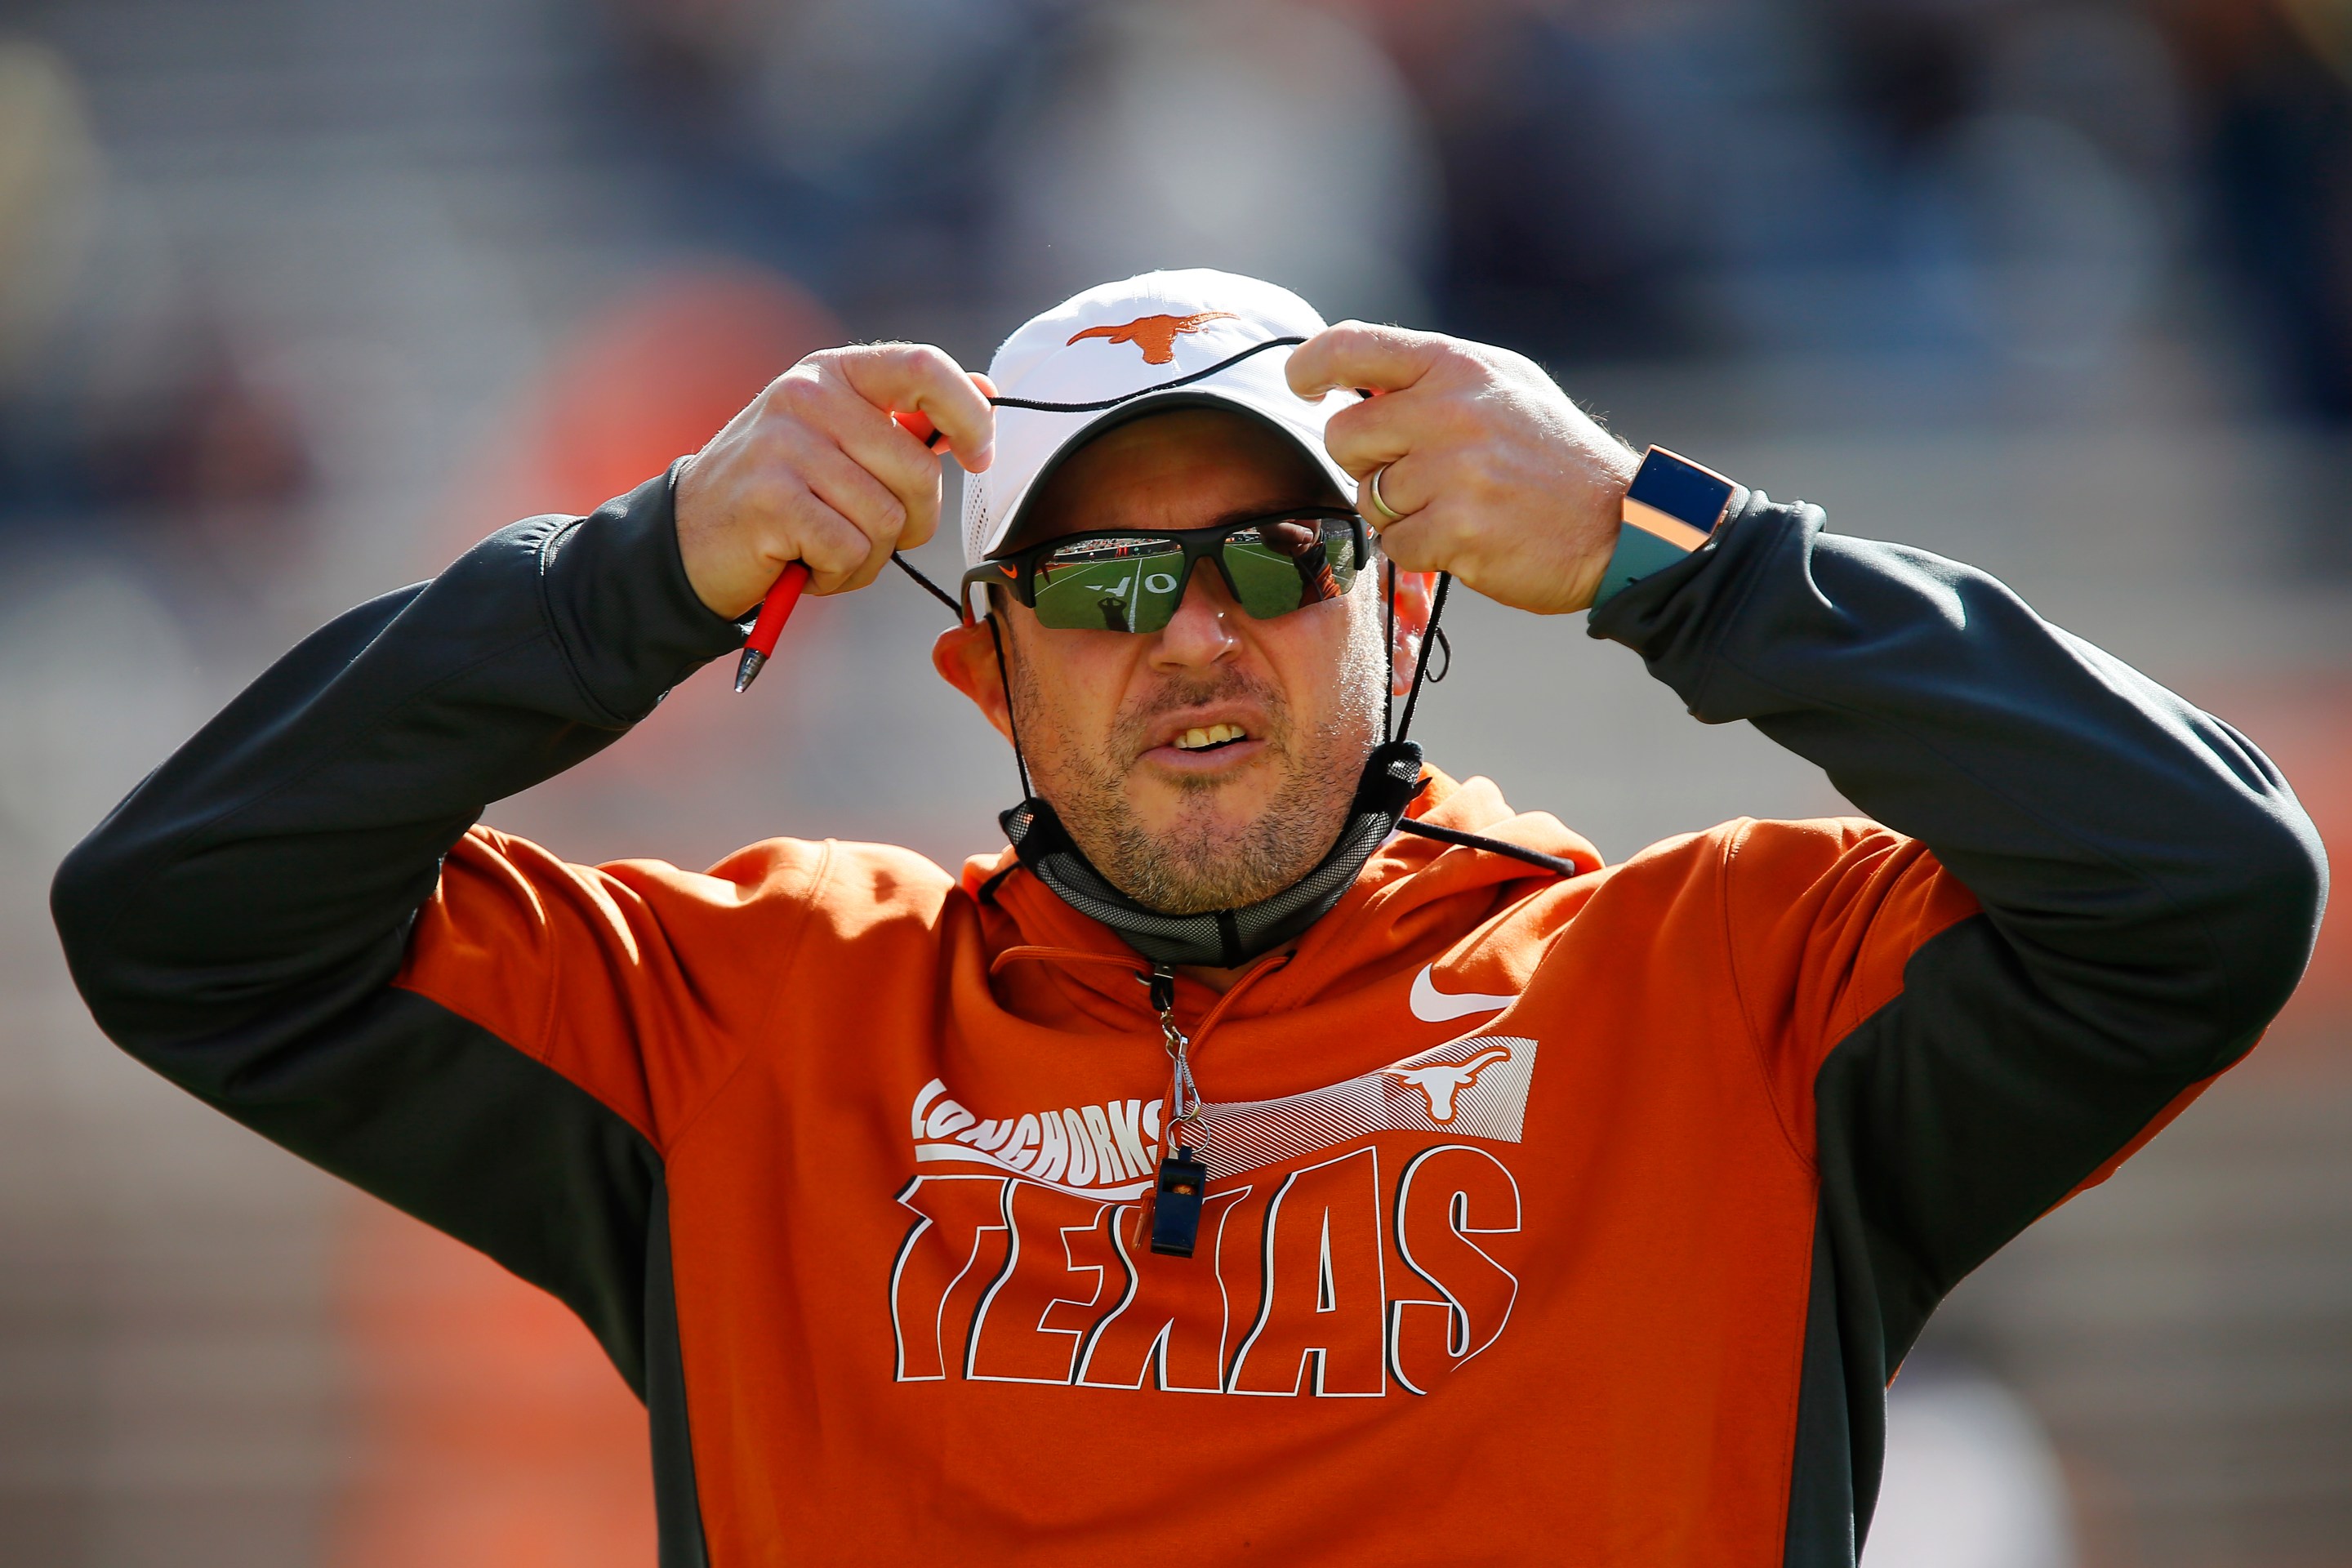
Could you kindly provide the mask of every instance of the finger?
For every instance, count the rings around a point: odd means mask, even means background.
[[[915,431],[915,426],[908,426],[908,430],[922,438],[922,444],[933,451],[955,451],[955,443],[946,438],[947,433],[920,414],[895,414],[891,418],[917,421],[923,427]],[[981,389],[981,396],[987,400],[991,418],[994,417],[997,402],[997,384],[980,372],[967,372],[971,378],[971,384]],[[981,455],[981,468],[988,468],[988,461],[995,455],[989,451]],[[971,472],[979,472],[978,467]]]
[[[1341,387],[1391,392],[1413,385],[1436,363],[1450,340],[1440,334],[1349,321],[1328,328],[1294,351],[1285,371],[1291,389],[1301,397],[1317,398]]]
[[[884,415],[846,386],[845,382],[835,381],[841,393],[813,412],[813,424],[837,445],[839,451],[891,494],[901,512],[901,520],[889,543],[892,548],[914,548],[928,541],[937,529],[940,485],[938,460],[908,423],[923,417],[919,415]]]
[[[887,412],[921,414],[945,437],[945,445],[970,471],[984,469],[992,458],[994,411],[972,378],[941,350],[928,345],[885,344],[845,351],[837,357],[838,369],[853,388],[871,405]]]
[[[1360,484],[1358,510],[1382,537],[1384,550],[1389,531],[1429,506],[1433,493],[1422,471],[1427,464],[1408,455],[1375,468],[1364,475]],[[1376,479],[1380,489],[1376,500],[1372,488]],[[1389,510],[1381,510],[1383,501]]]
[[[892,417],[929,449],[943,451],[950,449],[943,445],[944,434],[936,427],[928,416],[919,412],[893,412]],[[997,396],[997,389],[992,379],[983,373],[967,373],[977,389],[992,401]]]
[[[1380,467],[1398,461],[1414,448],[1421,426],[1426,423],[1421,397],[1410,393],[1376,397],[1344,409],[1332,416],[1325,426],[1325,446],[1335,462],[1360,481]]]
[[[1450,523],[1433,507],[1408,514],[1379,533],[1382,554],[1394,563],[1401,573],[1431,573],[1450,569],[1455,552]]]
[[[940,480],[938,461],[930,449],[902,426],[877,437],[867,430],[852,433],[842,439],[842,449],[889,491],[901,508],[904,518],[891,549],[914,549],[929,542],[937,530],[940,508]]]
[[[772,499],[771,504],[779,531],[791,540],[790,551],[811,570],[810,591],[821,595],[840,593],[851,585],[854,574],[866,567],[873,552],[872,542],[866,531],[835,510],[804,484],[794,481]]]
[[[919,413],[894,413],[893,418],[922,441],[927,449],[946,453],[952,451],[952,443],[944,444],[944,432],[940,431],[926,416]],[[992,405],[998,395],[996,385],[984,373],[968,372],[973,384]]]
[[[849,592],[868,585],[879,572],[907,528],[908,510],[898,495],[866,467],[836,447],[813,443],[814,449],[804,456],[799,467],[803,482],[817,500],[857,530],[864,546],[857,561],[839,569],[840,583],[834,587],[816,586],[819,592]],[[890,434],[914,446],[912,439],[895,430]]]

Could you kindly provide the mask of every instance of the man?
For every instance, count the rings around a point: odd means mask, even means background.
[[[1951,562],[1851,538],[1664,453],[1639,464],[1517,355],[1422,332],[1322,322],[1296,297],[1253,280],[1192,271],[1098,288],[1023,327],[982,379],[906,345],[826,352],[792,369],[693,459],[586,519],[534,519],[314,634],[136,790],[62,868],[54,904],[79,984],[116,1040],[234,1117],[487,1251],[575,1307],[650,1405],[666,1562],[1850,1563],[1874,1496],[1885,1385],[1940,1296],[2031,1220],[2105,1173],[2250,1046],[2300,976],[2323,894],[2317,842],[2282,779],[2246,741]],[[939,483],[925,420],[967,466],[968,619],[940,637],[934,662],[1013,742],[1032,796],[1005,816],[1018,849],[946,872],[887,847],[772,841],[697,875],[642,860],[585,868],[474,823],[480,808],[609,744],[692,668],[726,652],[785,563],[806,562],[819,593],[860,589],[934,527]],[[1585,609],[1709,722],[1748,718],[1884,822],[1739,823],[1659,845],[1612,868],[1553,820],[1423,768],[1402,738],[1437,573],[1534,613]]]

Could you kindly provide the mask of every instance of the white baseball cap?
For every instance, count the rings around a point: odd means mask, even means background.
[[[997,388],[995,458],[988,470],[964,478],[963,539],[967,566],[978,566],[1011,535],[1030,496],[1089,435],[1148,413],[1185,406],[1227,406],[1255,416],[1297,441],[1353,505],[1356,483],[1328,454],[1323,435],[1329,416],[1358,400],[1344,389],[1310,401],[1290,392],[1284,371],[1294,346],[1325,329],[1323,318],[1296,293],[1259,279],[1204,268],[1152,272],[1087,290],[1022,325],[997,351],[988,371]]]

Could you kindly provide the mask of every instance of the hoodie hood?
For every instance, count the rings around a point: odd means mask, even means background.
[[[1228,1011],[1234,1021],[1302,1005],[1336,991],[1356,988],[1428,962],[1528,897],[1562,885],[1559,879],[1519,860],[1399,833],[1373,854],[1339,903],[1303,934],[1291,956],[1269,955],[1245,973],[1270,965],[1280,972],[1257,976]],[[1150,965],[1109,928],[1078,912],[1033,876],[1017,871],[1002,881],[982,914],[987,946],[995,962],[999,999],[1007,1009],[1046,1026],[1077,1023],[1070,1009],[1097,1026],[1128,1030],[1150,1016],[1139,975]],[[1459,784],[1434,768],[1425,768],[1423,787],[1406,816],[1506,840],[1573,861],[1581,875],[1601,869],[1601,858],[1591,844],[1547,813],[1517,814],[1493,782],[1481,776]],[[982,885],[1017,861],[1011,849],[967,860],[960,882],[976,900]],[[1215,1003],[1216,991],[1180,976],[1178,1012],[1196,1017]]]

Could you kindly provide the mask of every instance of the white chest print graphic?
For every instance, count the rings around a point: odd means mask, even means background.
[[[1424,1023],[1441,1023],[1473,1015],[1499,1011],[1518,1000],[1515,994],[1441,992],[1434,984],[1433,964],[1425,964],[1414,976],[1408,1000],[1408,1007],[1415,1018]]]
[[[1135,1100],[1031,1112],[1000,1120],[982,1120],[947,1095],[945,1084],[935,1078],[918,1094],[910,1116],[918,1162],[980,1163],[1076,1195],[1138,1197],[1150,1189],[1157,1160],[1163,1101]]]
[[[1373,1132],[1427,1131],[1518,1143],[1537,1054],[1537,1041],[1523,1037],[1475,1037],[1446,1043],[1339,1084],[1278,1100],[1204,1105],[1201,1118],[1207,1147],[1202,1155],[1213,1180],[1296,1159]]]
[[[917,1162],[943,1169],[914,1176],[896,1198],[915,1217],[891,1267],[891,1304],[898,1381],[1009,1381],[1193,1392],[1356,1397],[1430,1392],[1500,1335],[1517,1295],[1517,1277],[1489,1250],[1520,1230],[1519,1189],[1496,1153],[1457,1140],[1519,1143],[1538,1047],[1530,1037],[1471,1037],[1449,1042],[1335,1085],[1271,1100],[1205,1104],[1194,1152],[1211,1173],[1197,1255],[1188,1259],[1154,1256],[1142,1243],[1163,1118],[1162,1102],[1129,1100],[982,1119],[934,1080],[917,1095],[909,1116]],[[1384,1179],[1381,1150],[1363,1141],[1381,1132],[1428,1132],[1433,1138]]]
[[[1459,1091],[1474,1084],[1481,1072],[1496,1062],[1509,1060],[1512,1053],[1506,1046],[1484,1050],[1462,1064],[1444,1063],[1414,1068],[1389,1068],[1381,1071],[1420,1089],[1426,1098],[1431,1120],[1441,1124],[1452,1123],[1455,1115],[1455,1097]]]

